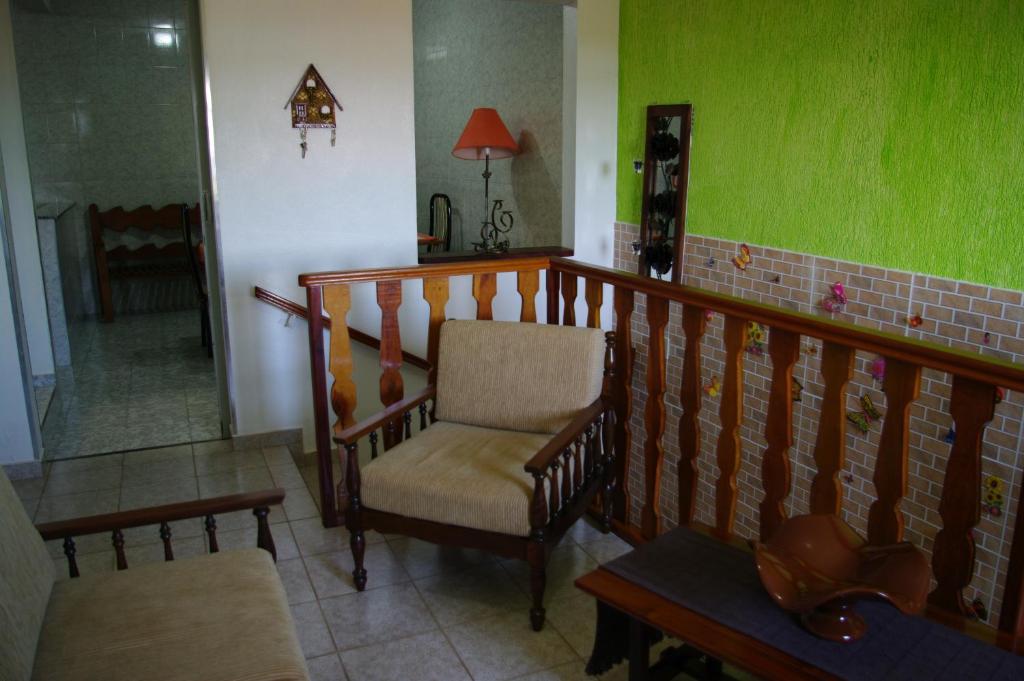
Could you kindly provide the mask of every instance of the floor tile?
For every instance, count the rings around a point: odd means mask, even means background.
[[[288,489],[282,505],[284,513],[288,520],[298,520],[310,518],[319,518],[319,510],[312,497],[304,486],[298,488]]]
[[[350,550],[347,548],[341,551],[316,554],[304,558],[310,580],[319,599],[356,592],[352,574],[354,563]],[[367,545],[364,555],[364,568],[367,572],[367,590],[411,580],[394,556],[385,542]]]
[[[266,463],[270,466],[295,465],[295,462],[288,447],[284,445],[279,445],[275,446],[262,448],[262,452]]]
[[[125,486],[120,489],[120,510],[129,510],[199,499],[197,483],[194,478],[182,478],[147,484]]]
[[[320,518],[309,518],[289,522],[298,547],[303,556],[348,550],[349,546],[349,536],[347,531],[344,527],[324,528]],[[378,533],[372,531],[365,533],[364,539],[367,545],[384,541],[383,537]]]
[[[527,612],[515,612],[484,620],[479,620],[447,629],[446,634],[475,681],[500,681],[547,669],[579,659],[570,646],[552,627],[546,627],[539,632],[532,632]]]
[[[43,494],[44,498],[61,495],[100,490],[116,489],[121,486],[122,467],[118,466],[109,466],[71,472],[60,470],[49,474]]]
[[[513,611],[518,611],[525,617],[529,609],[530,600],[517,586],[508,573],[495,563],[490,563],[458,572],[448,572],[416,581],[415,585],[440,625],[446,627],[469,621],[491,617]]]
[[[566,537],[577,543],[582,543],[594,541],[607,536],[598,528],[596,523],[589,518],[585,516],[575,522],[566,533]]]
[[[110,454],[99,456],[91,456],[63,461],[54,461],[51,467],[51,472],[57,472],[62,473],[67,472],[91,470],[100,468],[117,467],[122,466],[123,460],[123,454]]]
[[[614,535],[608,535],[593,541],[584,542],[578,544],[584,551],[596,561],[601,564],[605,563],[631,551],[633,547],[628,543]]]
[[[310,676],[310,681],[346,681],[350,678],[346,675],[340,660],[336,654],[334,654],[305,660],[307,665]]]
[[[495,561],[491,555],[481,551],[442,546],[412,538],[393,536],[388,539],[389,546],[410,576],[416,579],[449,572],[460,572],[477,565]]]
[[[58,496],[42,497],[34,519],[36,524],[54,521],[113,512],[118,509],[119,490],[110,490],[92,491]]]
[[[359,593],[354,593],[319,601],[339,651],[389,641],[435,630],[437,625],[412,583],[383,587]]]
[[[45,482],[45,477],[41,476],[36,478],[23,479],[11,481],[16,493],[20,499],[37,501],[42,495],[43,489]],[[33,516],[29,514],[30,519]]]
[[[553,551],[547,566],[547,585],[544,597],[546,607],[559,599],[575,596],[578,592],[573,583],[577,578],[597,567],[597,562],[577,545],[563,545]],[[524,592],[529,593],[529,566],[525,561],[510,560],[500,563],[511,574]]]
[[[289,604],[298,604],[317,600],[307,572],[305,565],[300,558],[288,560],[278,560],[276,565],[287,595]]]
[[[232,451],[233,447],[233,442],[229,439],[220,439],[218,438],[205,441],[193,442],[192,446],[193,452],[197,457],[210,454],[214,454],[228,452]]]
[[[281,465],[270,465],[269,469],[275,486],[287,489],[300,488],[304,490],[307,489],[306,482],[299,470],[293,463]]]
[[[546,609],[547,626],[553,626],[571,646],[577,654],[585,659],[589,657],[593,649],[594,635],[596,624],[596,600],[590,595],[577,590],[577,594],[558,601]]]
[[[213,475],[201,475],[198,479],[200,498],[206,498],[265,490],[275,487],[265,466],[261,469],[242,469],[218,473]],[[261,458],[259,465],[263,466]]]
[[[305,658],[312,658],[333,653],[335,649],[331,635],[317,602],[311,602],[290,606],[291,613],[302,650]]]
[[[256,548],[258,535],[256,526],[254,525],[250,528],[220,532],[217,532],[218,545],[221,550],[229,550],[241,548]],[[287,524],[271,525],[271,534],[273,539],[278,560],[291,560],[299,557],[299,552]]]
[[[514,681],[593,681],[597,678],[601,681],[628,681],[628,668],[624,665],[618,665],[608,672],[599,676],[588,676],[585,671],[585,661],[572,662],[539,672],[532,673],[525,676],[517,677]]]
[[[127,454],[123,472],[123,484],[127,486],[157,483],[169,480],[185,478],[196,478],[196,473],[191,452],[170,457],[152,460],[142,455],[133,456],[133,454]]]
[[[409,679],[420,681],[472,681],[459,658],[446,639],[440,632],[431,632],[404,639],[372,645],[342,652],[340,656],[351,681],[393,681]]]
[[[252,468],[266,470],[266,463],[259,449],[240,451],[230,451],[208,454],[198,454],[194,456],[197,475],[206,476],[226,472],[232,472]]]

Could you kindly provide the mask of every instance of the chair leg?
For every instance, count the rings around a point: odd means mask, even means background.
[[[546,586],[546,553],[544,543],[536,541],[531,541],[528,546],[527,553],[527,558],[530,568],[530,584],[532,599],[532,606],[530,612],[530,621],[533,630],[539,632],[543,627],[545,620],[545,609],[543,605],[543,598]]]

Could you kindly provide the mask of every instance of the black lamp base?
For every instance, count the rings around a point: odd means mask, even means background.
[[[483,221],[480,233],[481,241],[472,243],[475,252],[486,253],[506,253],[509,249],[509,240],[501,237],[511,231],[514,223],[514,218],[510,210],[502,210],[503,200],[494,200],[489,219]]]

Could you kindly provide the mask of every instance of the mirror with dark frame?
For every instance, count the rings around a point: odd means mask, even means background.
[[[676,264],[682,262],[685,226],[692,118],[692,105],[687,104],[671,105],[652,105],[647,108],[639,262],[639,274],[663,279],[667,276],[674,283],[681,283],[683,268]]]

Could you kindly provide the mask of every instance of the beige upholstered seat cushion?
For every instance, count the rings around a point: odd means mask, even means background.
[[[88,576],[55,584],[41,635],[33,679],[40,681],[148,681],[295,681],[307,679],[307,673],[282,586],[270,554],[256,548],[130,568],[126,571]]]
[[[530,535],[529,506],[532,498],[533,478],[523,470],[524,464],[550,440],[550,435],[491,429],[448,422],[438,422],[388,451],[361,469],[361,502],[368,508],[436,522],[524,537]]]
[[[46,610],[54,580],[54,565],[38,533],[27,516],[19,498],[0,467],[0,678],[4,681],[27,681],[31,676],[39,632]]]
[[[499,429],[555,434],[579,411],[593,403],[602,394],[605,336],[601,330],[543,324],[449,320],[440,327],[436,412],[438,420]]]

